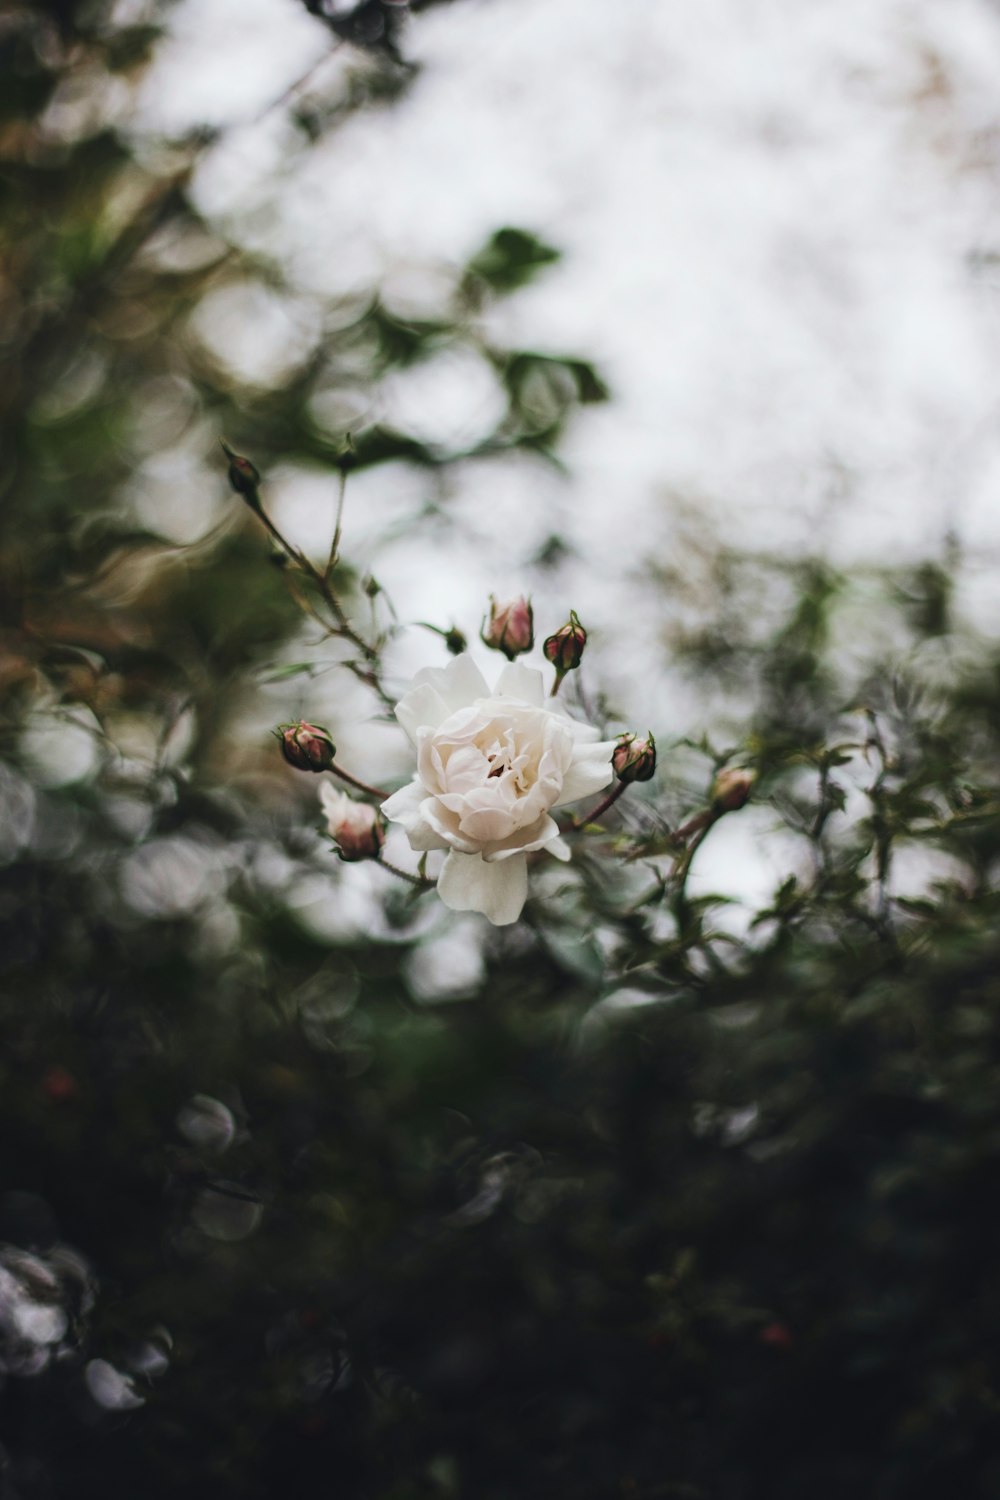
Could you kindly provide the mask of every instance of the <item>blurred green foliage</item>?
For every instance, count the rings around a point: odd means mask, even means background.
[[[657,1497],[691,1500],[992,1499],[1000,1485],[996,1340],[1000,1279],[991,1192],[1000,1162],[1000,941],[997,924],[1000,647],[963,628],[954,601],[955,557],[903,575],[745,557],[720,547],[648,570],[663,592],[663,656],[700,683],[714,737],[662,747],[659,780],[629,798],[514,930],[489,934],[463,1003],[441,1004],[414,980],[413,960],[448,928],[421,929],[409,892],[386,890],[384,919],[363,935],[324,935],[305,919],[301,891],[331,871],[266,737],[247,747],[239,729],[252,677],[296,635],[300,613],[238,500],[197,547],[181,548],[129,505],[135,466],[184,442],[198,460],[189,481],[221,492],[220,431],[266,467],[281,458],[336,466],[346,435],[316,421],[313,396],[462,345],[503,378],[508,408],[480,457],[522,448],[551,457],[576,406],[607,394],[586,360],[492,347],[476,319],[481,304],[553,263],[556,253],[524,230],[503,228],[474,256],[435,319],[402,318],[376,289],[276,388],[245,382],[189,335],[189,316],[209,291],[256,276],[294,297],[282,275],[194,208],[186,190],[203,142],[137,147],[111,126],[60,134],[46,113],[58,92],[141,67],[156,30],[68,0],[60,9],[23,7],[3,19],[2,163],[2,721],[0,725],[0,1240],[0,1496],[337,1494],[365,1500]],[[706,843],[745,818],[782,859],[772,894],[741,923],[693,882],[672,830],[707,803],[718,768],[737,761],[758,771],[755,801],[705,831]],[[355,441],[359,467],[399,458],[440,475],[466,455],[376,427]]]

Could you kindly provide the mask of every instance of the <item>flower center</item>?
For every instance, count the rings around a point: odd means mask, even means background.
[[[493,725],[493,735],[484,735],[478,746],[488,765],[487,780],[510,778],[511,789],[521,793],[527,790],[530,783],[528,772],[529,756],[519,752],[513,728],[507,728],[498,735]]]

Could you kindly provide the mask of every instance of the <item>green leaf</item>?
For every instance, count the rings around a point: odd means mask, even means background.
[[[543,268],[561,259],[561,252],[543,241],[530,232],[516,227],[505,227],[496,231],[469,262],[463,279],[466,284],[484,283],[495,292],[503,294],[514,290],[530,282]]]
[[[270,684],[302,675],[313,675],[316,669],[314,663],[304,662],[299,662],[262,668],[258,676],[258,680],[262,685]]]

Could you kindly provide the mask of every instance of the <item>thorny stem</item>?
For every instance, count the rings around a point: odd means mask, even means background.
[[[336,623],[332,628],[323,620],[302,596],[296,592],[296,602],[329,633],[338,635],[350,641],[365,658],[365,664],[346,663],[354,675],[371,687],[386,706],[395,707],[395,701],[382,684],[378,671],[378,652],[352,626],[344,608],[331,586],[327,575],[335,559],[339,541],[343,506],[346,489],[346,476],[342,472],[334,542],[327,568],[321,572],[305,554],[291,544],[265,511],[258,488],[244,495],[250,509],[260,520],[272,538],[303,574],[312,580]]]
[[[338,559],[342,529],[342,525],[347,483],[347,468],[342,466],[340,472],[335,525],[329,557],[324,574],[324,578],[329,578]]]
[[[694,857],[716,822],[723,816],[722,812],[710,807],[690,820],[678,830],[675,836],[679,841],[694,834],[692,841],[675,862],[669,878],[674,885],[673,897],[675,910],[681,928],[686,925],[688,909],[686,888]]]
[[[686,823],[676,830],[673,836],[677,841],[686,841],[692,834],[704,831],[707,832],[709,826],[716,820],[718,815],[710,808],[694,816]]]
[[[419,889],[428,889],[436,885],[434,881],[422,876],[409,873],[396,866],[380,855],[377,862],[388,872]]]
[[[677,896],[684,898],[686,884],[694,856],[706,838],[711,828],[717,820],[717,815],[710,810],[693,819],[674,835],[679,840],[688,836],[693,832],[697,835],[678,858],[673,867],[672,876],[678,883]]]
[[[327,768],[330,772],[365,794],[373,797],[384,802],[389,796],[388,792],[374,787],[362,781],[339,766],[334,762]]]
[[[627,788],[628,783],[619,781],[605,798],[588,814],[581,818],[573,820],[570,826],[571,830],[578,830],[602,816],[622,795]]]

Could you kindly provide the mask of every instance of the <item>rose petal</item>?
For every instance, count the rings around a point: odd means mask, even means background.
[[[442,901],[453,910],[479,912],[495,925],[508,925],[519,919],[527,894],[527,861],[523,855],[492,864],[485,863],[479,855],[469,855],[452,852],[447,856],[438,880],[438,893]]]
[[[571,736],[574,742],[579,745],[599,740],[600,730],[595,726],[573,719],[562,713],[556,713],[555,718]]]
[[[442,668],[425,668],[417,673],[409,690],[395,707],[396,717],[415,745],[417,740],[417,730],[422,727],[436,729],[448,716],[488,693],[488,687],[471,657],[464,653]]]
[[[424,820],[442,839],[447,847],[469,854],[478,854],[478,842],[465,836],[459,828],[459,816],[444,806],[441,798],[428,798],[422,805],[421,812]]]
[[[559,827],[552,818],[545,814],[531,825],[517,829],[508,839],[489,845],[483,852],[483,859],[488,863],[505,860],[514,855],[542,849],[550,850],[559,839]],[[569,852],[567,848],[566,858]]]
[[[480,750],[474,745],[462,745],[449,757],[444,776],[444,785],[449,793],[463,793],[481,789],[487,781],[490,771],[490,764]]]
[[[321,804],[331,826],[342,821],[351,809],[351,799],[343,792],[328,782],[323,781],[320,786],[319,793]]]
[[[514,661],[503,668],[493,690],[493,696],[514,699],[541,708],[545,702],[543,677],[541,672]]]
[[[462,834],[479,846],[506,839],[515,833],[517,826],[513,815],[499,806],[481,809],[469,808],[460,815],[460,827]]]
[[[449,844],[435,831],[422,815],[421,809],[426,799],[426,793],[418,781],[414,781],[398,791],[381,804],[381,809],[386,818],[401,825],[407,835],[411,848],[418,852],[449,848]]]
[[[573,761],[565,775],[559,796],[554,805],[560,806],[577,799],[593,795],[610,784],[614,776],[611,757],[615,748],[615,741],[602,741],[595,744],[576,747]]]

